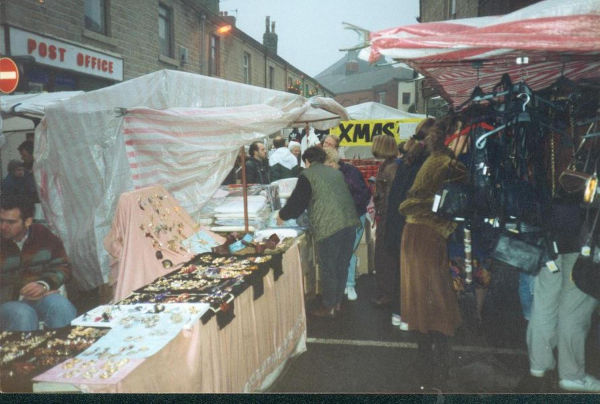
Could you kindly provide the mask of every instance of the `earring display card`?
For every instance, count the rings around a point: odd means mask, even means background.
[[[126,358],[118,360],[81,360],[77,358],[72,358],[58,365],[33,379],[36,382],[45,382],[77,384],[113,384],[118,382],[128,375],[132,371],[143,362],[143,359],[128,359]]]
[[[124,305],[104,305],[93,309],[72,321],[72,325],[115,328],[131,326],[154,314],[161,315],[179,312],[183,315],[182,326],[190,327],[211,307],[206,303],[168,303],[162,304],[140,303],[142,304]]]
[[[121,306],[115,305],[101,305],[89,311],[78,317],[71,322],[71,326],[80,326],[113,328],[117,324],[119,320],[125,313]],[[149,307],[152,305],[146,305]]]
[[[188,249],[195,254],[199,254],[204,253],[211,252],[213,247],[217,247],[220,243],[212,237],[210,234],[203,230],[201,230],[196,233],[187,239],[182,242],[183,246]]]
[[[130,306],[122,306],[122,315],[113,322],[113,329],[101,339],[79,355],[79,359],[88,359],[99,360],[108,359],[119,360],[125,358],[146,358],[156,353],[175,337],[182,329],[191,327],[209,308],[209,304],[181,304],[147,305],[142,304]]]

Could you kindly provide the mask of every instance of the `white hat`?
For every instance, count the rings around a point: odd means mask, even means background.
[[[291,150],[294,148],[298,147],[299,149],[301,146],[302,145],[298,142],[294,141],[290,141],[288,145],[288,149]]]

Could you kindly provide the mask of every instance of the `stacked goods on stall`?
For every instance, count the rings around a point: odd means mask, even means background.
[[[342,159],[345,163],[353,165],[358,168],[368,186],[369,184],[368,180],[373,177],[376,177],[377,173],[382,162],[382,160],[374,159]]]

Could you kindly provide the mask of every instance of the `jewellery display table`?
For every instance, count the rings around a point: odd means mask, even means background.
[[[279,374],[289,358],[306,351],[306,322],[299,249],[297,241],[283,255],[283,274],[275,281],[272,270],[264,278],[264,294],[255,301],[252,288],[248,288],[234,300],[234,319],[221,330],[214,317],[205,324],[198,320],[189,330],[184,329],[160,351],[142,361],[137,367],[121,380],[112,384],[74,384],[43,382],[35,382],[33,388],[35,392],[45,392],[78,391],[92,393],[231,393],[261,391],[269,387]]]

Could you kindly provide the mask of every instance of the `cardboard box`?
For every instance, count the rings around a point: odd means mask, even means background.
[[[364,274],[368,274],[372,272],[374,267],[374,246],[373,242],[368,244],[359,244],[359,245],[356,251],[357,259],[356,277]]]
[[[368,244],[372,242],[374,238],[375,234],[375,228],[372,228],[372,223],[367,219],[365,222],[365,229],[363,235],[361,239],[360,244]]]

